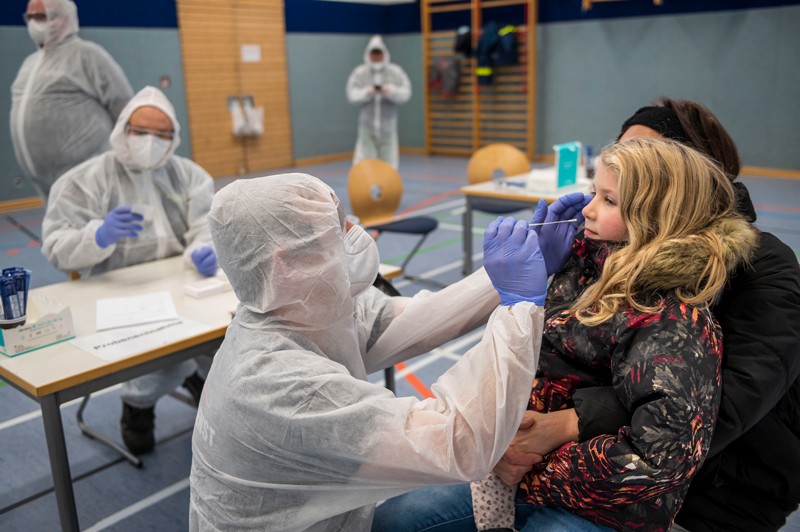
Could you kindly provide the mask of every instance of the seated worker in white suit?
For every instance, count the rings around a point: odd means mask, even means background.
[[[206,276],[214,275],[218,268],[207,222],[207,216],[214,193],[212,177],[194,162],[173,154],[180,143],[179,126],[173,107],[160,90],[146,86],[123,109],[110,136],[111,150],[80,164],[60,177],[53,187],[43,223],[43,253],[56,268],[88,276],[123,267],[183,254],[188,265]],[[124,384],[122,393],[123,409],[121,431],[126,445],[135,455],[149,451],[154,447],[154,406],[157,400],[183,383],[197,401],[204,382],[195,360],[188,361],[135,379]]]

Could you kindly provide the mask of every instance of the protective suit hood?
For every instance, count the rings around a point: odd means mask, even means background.
[[[172,123],[174,130],[174,135],[169,149],[158,163],[157,167],[163,165],[174,153],[180,143],[180,125],[176,117],[173,106],[160,90],[151,86],[146,86],[133,97],[123,109],[110,135],[111,146],[117,158],[125,167],[135,170],[142,170],[141,166],[135,161],[131,154],[125,129],[134,111],[140,107],[151,106],[159,109],[167,115]]]
[[[244,321],[280,323],[305,332],[326,331],[336,325],[340,332],[342,319],[352,321],[354,304],[351,296],[343,242],[345,215],[332,189],[317,178],[306,174],[291,173],[232,182],[216,194],[208,218],[220,265],[227,275],[240,302],[254,315]]]
[[[389,64],[391,59],[389,51],[385,44],[380,35],[374,35],[370,40],[364,52],[364,63],[368,65],[372,63],[369,56],[371,51],[375,49],[380,49],[383,53],[383,64]]]
[[[79,28],[76,4],[71,0],[43,0],[45,11],[47,15],[48,31],[44,41],[44,48],[49,48],[54,47],[60,43],[68,37],[77,33]]]

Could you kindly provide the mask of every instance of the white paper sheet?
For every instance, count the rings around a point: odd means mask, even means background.
[[[126,327],[174,319],[178,317],[173,301],[169,292],[163,291],[133,297],[111,298],[98,299],[96,303],[96,331],[100,331],[120,327]]]
[[[131,356],[207,332],[211,327],[184,317],[179,317],[175,320],[131,327],[121,328],[76,338],[70,342],[77,347],[105,361],[110,362]]]

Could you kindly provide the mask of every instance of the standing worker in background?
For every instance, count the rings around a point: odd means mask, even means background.
[[[350,103],[361,106],[358,128],[358,137],[355,149],[353,165],[363,159],[372,158],[380,159],[398,169],[398,151],[397,106],[407,102],[411,96],[411,84],[405,72],[399,65],[391,63],[389,52],[380,36],[375,34],[370,40],[364,54],[364,64],[357,66],[350,76],[347,85],[347,96]]]
[[[112,149],[77,166],[62,176],[54,186],[43,224],[43,253],[55,267],[65,271],[77,271],[85,276],[168,257],[183,253],[186,263],[208,277],[217,272],[217,260],[206,219],[214,193],[213,182],[208,173],[190,160],[173,155],[179,144],[179,126],[172,105],[158,89],[146,86],[123,109],[110,137]],[[123,410],[121,426],[124,443],[136,455],[154,448],[154,405],[157,400],[181,384],[198,400],[204,381],[194,360],[188,361],[126,382],[122,390]]]
[[[38,50],[25,59],[12,86],[12,101],[10,127],[16,158],[25,175],[30,178],[46,202],[52,185],[59,176],[76,165],[109,149],[108,139],[114,123],[123,107],[133,95],[133,90],[123,71],[106,50],[94,43],[83,40],[77,36],[78,28],[77,8],[73,0],[30,0],[25,15],[28,31]]]

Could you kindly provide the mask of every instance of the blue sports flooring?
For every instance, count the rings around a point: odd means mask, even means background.
[[[191,459],[191,434],[195,410],[172,397],[164,397],[156,407],[157,448],[143,457],[144,467],[136,470],[110,449],[81,435],[75,420],[78,403],[63,405],[62,412],[80,522],[84,530],[186,530],[188,526],[188,476]],[[0,380],[0,510],[0,531],[56,530],[59,526],[41,417],[38,405]],[[434,216],[440,225],[407,267],[408,273],[449,284],[461,278],[461,225],[464,201],[457,189],[466,183],[466,158],[401,156],[400,171],[403,177],[404,193],[399,211]],[[31,269],[33,287],[67,280],[66,275],[52,268],[40,253],[42,208],[0,214],[0,268],[19,265]],[[775,234],[800,254],[800,180],[748,176],[741,179],[748,187],[758,211],[758,227]],[[415,395],[435,381],[458,357],[477,342],[482,331],[476,331],[432,353],[409,361],[398,374],[397,395]],[[90,425],[118,439],[121,409],[118,386],[94,394],[85,415]],[[310,173],[326,181],[336,192],[348,208],[346,176],[350,166],[349,160],[288,170]],[[399,265],[414,243],[415,237],[384,234],[377,241],[383,262]],[[482,230],[494,217],[476,212],[473,239],[476,269],[481,263]],[[394,283],[403,295],[412,295],[422,289],[437,289],[433,286],[397,278]],[[796,512],[783,530],[800,532],[800,514]],[[218,189],[230,182],[231,178],[217,180]],[[382,383],[382,374],[375,374],[370,379]]]

